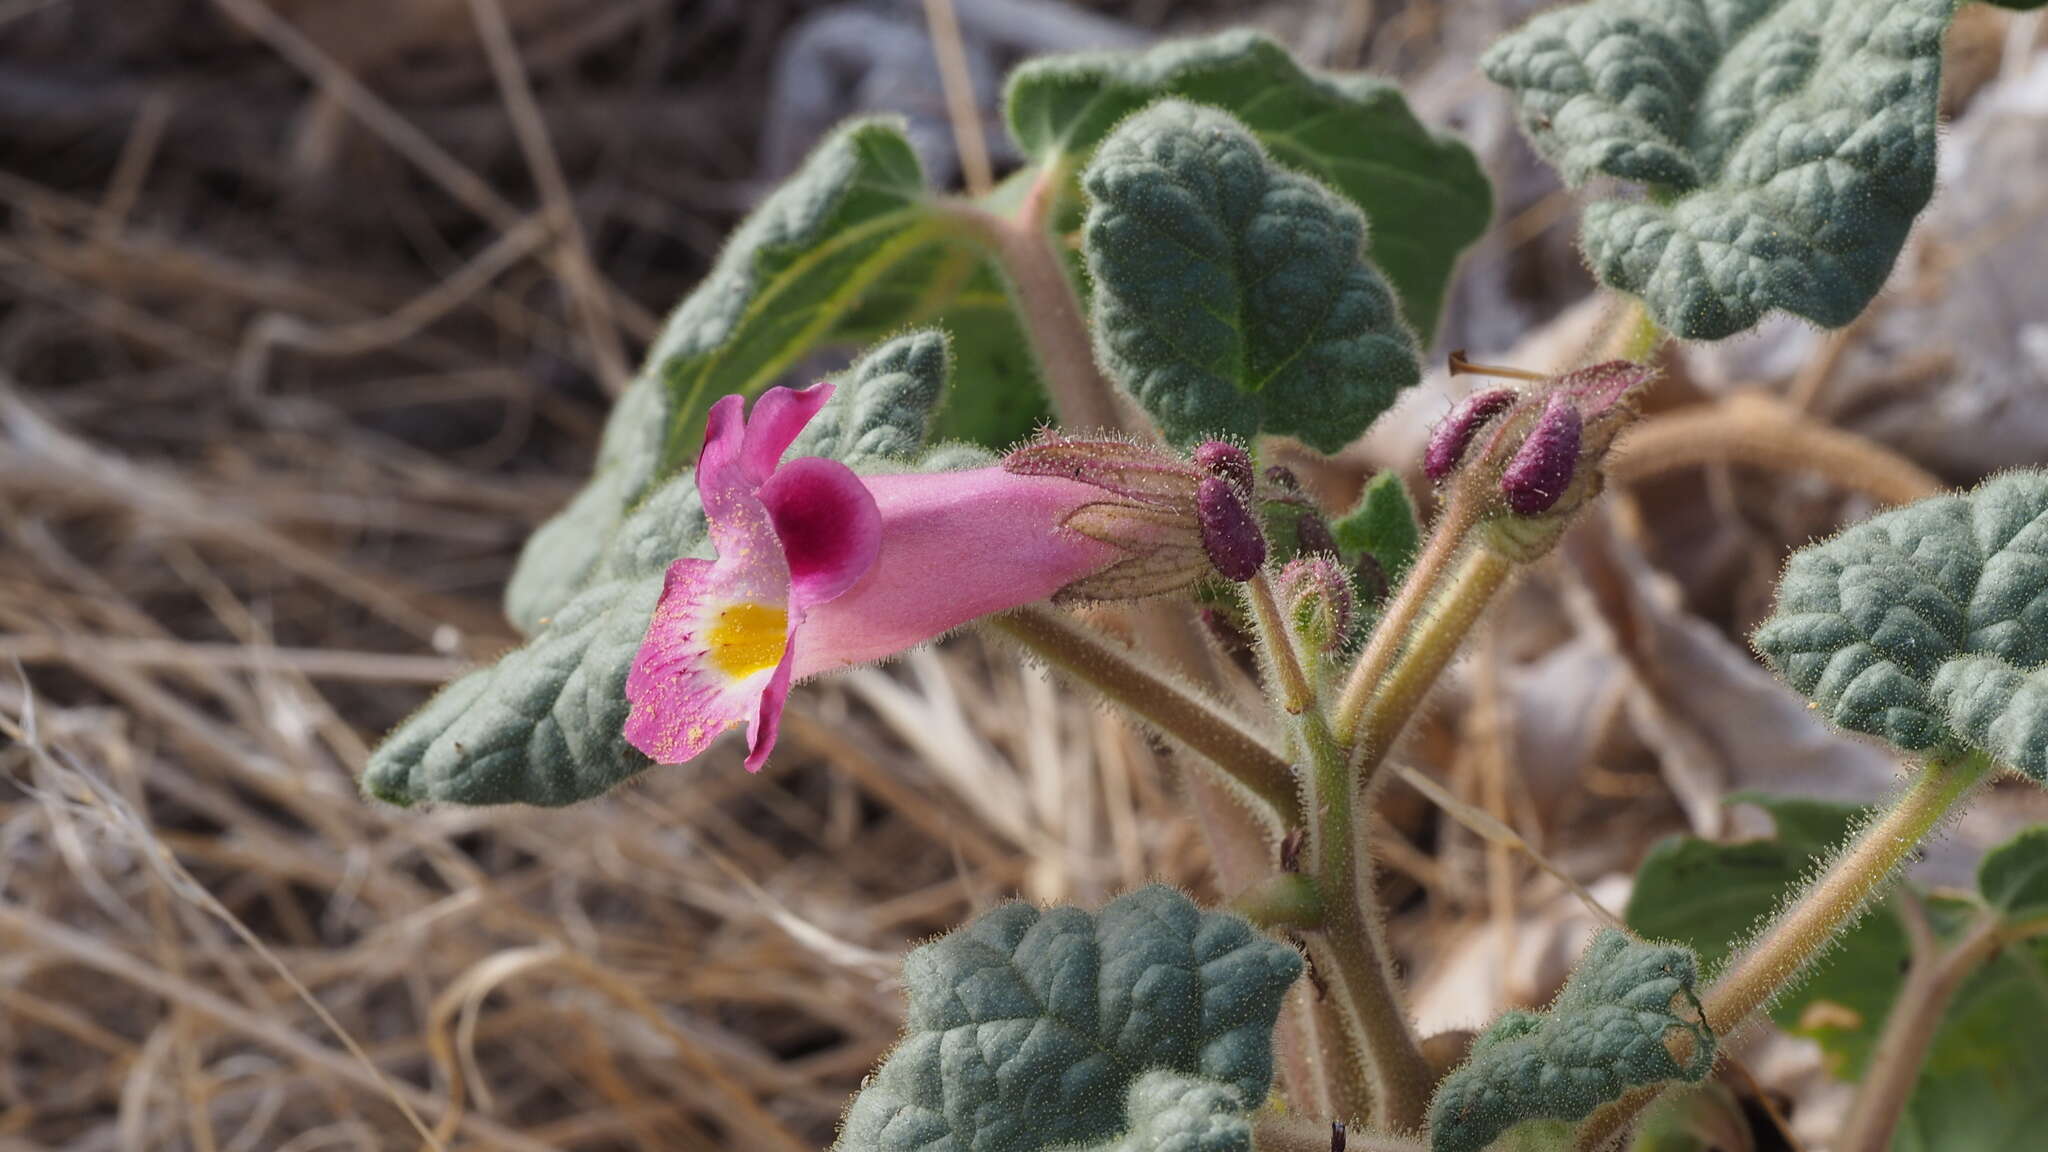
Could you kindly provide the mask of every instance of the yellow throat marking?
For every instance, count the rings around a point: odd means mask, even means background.
[[[780,607],[748,602],[729,605],[719,612],[707,633],[707,646],[712,663],[729,678],[741,679],[778,664],[786,647],[788,616],[786,610]]]

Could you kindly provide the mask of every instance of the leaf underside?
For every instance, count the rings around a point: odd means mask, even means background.
[[[1042,163],[1063,158],[1084,161],[1121,120],[1158,99],[1171,97],[1226,110],[1254,133],[1274,160],[1320,181],[1355,204],[1372,224],[1367,253],[1393,287],[1407,322],[1426,339],[1435,329],[1449,276],[1461,251],[1483,234],[1491,215],[1491,189],[1474,155],[1459,140],[1432,132],[1416,119],[1397,86],[1369,75],[1320,73],[1300,67],[1282,46],[1261,33],[1239,30],[1138,51],[1076,54],[1028,62],[1012,73],[1004,105],[1013,136],[1023,150]]]
[[[1754,635],[1757,648],[1780,674],[1841,727],[1882,738],[1900,749],[1925,752],[1958,742],[1974,746],[2041,783],[2048,783],[2048,542],[2048,472],[2003,474],[1968,492],[1939,496],[1881,514],[1793,555],[1780,581],[1776,609]]]
[[[1696,960],[1686,947],[1641,943],[1611,929],[1602,929],[1555,1001],[1544,1013],[1508,1011],[1474,1041],[1468,1061],[1442,1080],[1430,1110],[1431,1152],[1478,1152],[1517,1124],[1537,1120],[1577,1121],[1634,1086],[1671,1080],[1698,1081],[1714,1063],[1715,1038],[1703,1021],[1695,993]]]
[[[910,1007],[906,1035],[854,1099],[834,1148],[841,1152],[1154,1152],[1250,1152],[1249,1114],[1264,1102],[1272,1074],[1272,1033],[1282,998],[1302,969],[1299,954],[1231,915],[1204,911],[1178,891],[1155,885],[1124,895],[1097,912],[1009,903],[910,954],[904,964]]]
[[[652,764],[624,740],[625,681],[661,592],[668,565],[679,557],[711,555],[693,469],[687,467],[654,487],[608,535],[597,554],[574,565],[586,574],[565,604],[537,622],[529,640],[494,663],[454,681],[389,735],[372,755],[364,780],[366,791],[390,803],[525,804],[559,806],[598,796]],[[871,351],[840,378],[837,391],[791,448],[790,456],[827,456],[864,471],[894,462],[898,468],[921,451],[948,375],[948,343],[940,333],[908,333]]]
[[[1354,207],[1312,180],[1273,163],[1252,135],[1224,112],[1171,100],[1154,104],[1123,123],[1100,147],[1083,180],[1092,200],[1084,235],[1093,299],[1098,357],[1116,381],[1140,401],[1170,439],[1183,444],[1218,435],[1249,441],[1261,432],[1292,435],[1323,451],[1335,451],[1358,435],[1419,377],[1415,348],[1384,281],[1363,256],[1364,220]]]
[[[1954,0],[1596,0],[1540,15],[1494,45],[1480,62],[1490,78],[1514,91],[1524,128],[1538,150],[1576,187],[1602,175],[1647,186],[1648,197],[1597,199],[1585,207],[1581,237],[1589,261],[1604,284],[1642,297],[1659,323],[1682,339],[1719,339],[1747,329],[1775,309],[1838,328],[1857,316],[1882,287],[1911,226],[1933,192],[1942,41]]]

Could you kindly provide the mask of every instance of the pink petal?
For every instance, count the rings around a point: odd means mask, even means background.
[[[810,457],[794,460],[778,469],[759,492],[787,560],[797,601],[809,605],[833,599],[852,587],[874,563],[881,546],[882,518],[873,495],[853,472],[838,461]]]
[[[760,695],[749,734],[749,752],[743,764],[748,772],[759,772],[778,739],[781,715],[790,690],[793,670],[794,632],[792,627],[790,642]]]
[[[799,434],[833,394],[834,386],[827,381],[796,391],[785,387],[770,388],[760,396],[746,422],[744,445],[741,450],[744,466],[756,486],[766,482],[777,469],[782,457]]]
[[[796,679],[882,659],[931,640],[976,618],[1044,599],[1126,557],[1124,551],[1065,527],[1066,518],[1104,496],[1100,488],[1053,476],[1020,475],[995,467],[962,472],[869,476],[860,480],[873,495],[881,516],[881,544],[874,563],[852,588],[830,601],[806,605],[803,634],[793,656]]]

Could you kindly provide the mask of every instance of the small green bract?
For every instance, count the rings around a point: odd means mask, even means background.
[[[1718,339],[1749,329],[1771,310],[1785,310],[1831,328],[1853,320],[1882,287],[1915,217],[1933,194],[1942,41],[1955,0],[1596,0],[1541,15],[1491,48],[1481,62],[1489,77],[1513,90],[1534,146],[1576,187],[1602,175],[1647,185],[1648,197],[1596,200],[1586,206],[1581,236],[1588,259],[1603,283],[1642,297],[1660,324],[1682,339]]]
[[[1070,906],[1044,910],[1022,903],[1006,904],[909,955],[904,964],[910,1007],[906,1036],[852,1103],[835,1149],[839,1152],[1112,1152],[1249,1152],[1247,1113],[1263,1104],[1272,1077],[1272,1033],[1283,995],[1303,969],[1299,954],[1231,915],[1204,911],[1176,890],[1153,885],[1120,897],[1093,915]]]
[[[2048,591],[2048,472],[2003,474],[1968,492],[1941,496],[1886,512],[1793,555],[1780,582],[1777,608],[1754,635],[1758,649],[1785,679],[1841,727],[1879,737],[1904,750],[1928,751],[1956,741],[1974,746],[2039,782],[2048,783]]]
[[[1514,1125],[1531,1120],[1579,1120],[1633,1086],[1671,1080],[1699,1081],[1714,1063],[1715,1037],[1703,1020],[1694,989],[1697,974],[1695,956],[1682,946],[1644,944],[1610,928],[1600,931],[1554,1003],[1543,1013],[1508,1011],[1474,1041],[1468,1062],[1443,1079],[1429,1112],[1432,1152],[1479,1152]]]

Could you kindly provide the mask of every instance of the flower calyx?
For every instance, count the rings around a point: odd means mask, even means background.
[[[1237,582],[1248,579],[1264,565],[1267,555],[1265,538],[1252,511],[1256,475],[1250,455],[1240,447],[1220,441],[1203,442],[1187,459],[1159,446],[1114,439],[1080,439],[1049,432],[1005,455],[1001,467],[1015,474],[1058,477],[1096,488],[1101,497],[1083,504],[1063,520],[1065,528],[1124,551],[1123,558],[1061,590],[1057,600],[1128,600],[1180,591],[1214,575]]]
[[[1655,375],[1652,367],[1618,359],[1543,379],[1524,389],[1499,388],[1476,393],[1459,402],[1432,433],[1425,455],[1425,471],[1432,479],[1452,487],[1452,499],[1470,499],[1484,506],[1488,545],[1518,560],[1533,559],[1550,550],[1568,517],[1600,491],[1605,457],[1618,433],[1635,417],[1632,400]]]

